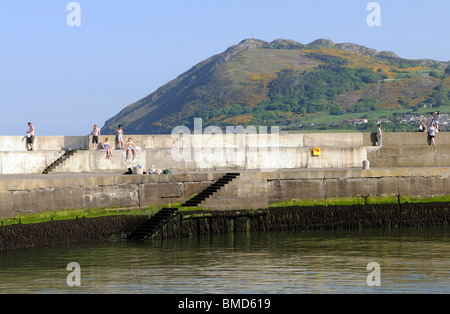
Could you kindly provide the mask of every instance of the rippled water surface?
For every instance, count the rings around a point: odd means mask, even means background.
[[[131,243],[127,242],[100,243],[42,248],[0,253],[0,293],[168,293],[172,294],[191,293],[249,293],[253,294],[282,293],[450,293],[450,244],[447,227],[383,230],[307,232],[288,232],[224,235],[152,242]],[[366,284],[369,273],[366,268],[370,262],[377,262],[381,268],[381,287],[370,287]],[[81,287],[68,287],[67,278],[72,272],[67,270],[67,265],[73,262],[80,264]]]

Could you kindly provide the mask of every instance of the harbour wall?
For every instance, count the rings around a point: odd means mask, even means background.
[[[129,176],[121,175],[48,175],[10,177],[6,179],[0,180],[0,219],[14,218],[19,214],[24,215],[56,210],[71,209],[112,208],[116,207],[125,208],[144,208],[152,206],[180,203],[184,202],[191,196],[199,193],[218,179],[221,175],[217,173],[203,173],[201,174],[155,175],[133,175]]]
[[[251,171],[240,172],[240,176],[225,186],[200,205],[202,209],[221,210],[236,210],[268,208],[273,203],[296,200],[300,203],[332,204],[338,199],[348,199],[350,203],[368,204],[386,200],[395,203],[400,200],[409,198],[420,199],[440,198],[450,197],[449,186],[450,168],[401,168],[397,169],[340,169],[290,170],[269,172]],[[14,218],[19,215],[66,209],[81,209],[118,207],[125,208],[144,208],[155,205],[161,206],[185,202],[191,197],[201,192],[227,173],[215,172],[213,173],[200,173],[165,175],[65,175],[39,176],[35,178],[25,177],[0,181],[0,219]]]
[[[126,151],[114,150],[112,157],[107,157],[105,150],[94,151],[91,144],[92,136],[64,136],[36,137],[35,150],[29,153],[26,149],[26,139],[22,137],[0,137],[0,174],[36,174],[41,173],[54,162],[63,155],[64,149],[78,151],[55,169],[52,173],[93,173],[124,172],[129,168],[141,166],[146,170],[153,165],[159,170],[169,169],[174,172],[249,170],[262,170],[271,171],[279,169],[361,168],[364,160],[370,161],[370,167],[433,167],[450,166],[450,133],[439,133],[436,140],[439,146],[435,147],[427,145],[427,136],[423,133],[386,133],[383,137],[383,147],[374,147],[375,135],[370,133],[355,133],[283,134],[276,135],[256,134],[188,135],[181,136],[161,135],[130,135],[138,148],[136,156],[127,159]],[[314,148],[320,148],[320,156],[313,155]],[[101,136],[100,142],[104,141],[107,136]]]

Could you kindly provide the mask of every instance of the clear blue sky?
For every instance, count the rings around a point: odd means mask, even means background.
[[[81,7],[81,27],[68,27],[66,20],[70,12],[66,10],[69,0],[1,0],[0,5],[0,92],[1,119],[0,135],[23,135],[27,129],[27,122],[31,121],[36,127],[37,135],[84,135],[90,133],[94,123],[102,127],[106,121],[128,105],[146,96],[204,59],[224,51],[230,46],[250,37],[271,41],[279,38],[290,39],[306,44],[318,38],[327,38],[337,43],[352,42],[376,49],[393,51],[403,58],[416,59],[426,58],[444,61],[450,60],[450,25],[448,19],[450,0],[378,0],[381,7],[381,27],[368,27],[366,20],[370,12],[365,9],[372,0],[226,0],[169,0],[165,1],[145,0],[82,0],[76,1]]]

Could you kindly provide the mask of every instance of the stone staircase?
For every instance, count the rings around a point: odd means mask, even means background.
[[[63,163],[77,152],[77,150],[67,150],[55,161],[45,169],[42,173],[43,174],[49,174],[54,170],[60,165],[63,164]]]
[[[158,231],[172,219],[175,217],[178,210],[177,208],[163,208],[162,210],[150,218],[128,235],[126,239],[130,241],[143,240],[150,237]]]
[[[150,238],[157,232],[163,228],[166,224],[176,217],[179,208],[164,208],[159,212],[151,217],[126,237],[127,240],[131,241],[142,240]],[[239,173],[228,173],[213,184],[197,195],[180,206],[183,207],[195,207],[201,204],[205,200],[213,195],[240,175]]]
[[[182,205],[182,207],[196,207],[199,205],[208,198],[228,184],[235,179],[241,174],[238,173],[227,173],[226,175],[221,178],[212,185]]]

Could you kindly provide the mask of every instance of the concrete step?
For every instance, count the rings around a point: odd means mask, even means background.
[[[238,173],[228,173],[213,184],[194,197],[183,204],[182,207],[195,207],[201,204],[206,199],[211,197],[217,192],[231,182],[241,174]]]
[[[127,236],[127,240],[133,241],[134,240],[142,240],[150,237],[159,230],[169,221],[174,218],[178,209],[174,208],[164,208],[158,213],[151,217],[135,230]]]
[[[42,174],[48,174],[52,172],[55,169],[62,164],[77,152],[76,150],[72,150],[70,151],[65,151],[62,156],[61,156],[54,162],[43,171]]]

